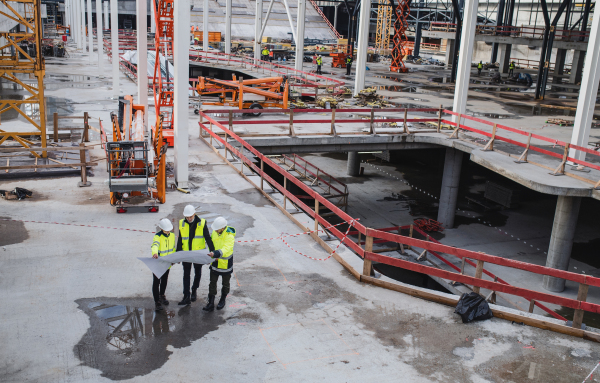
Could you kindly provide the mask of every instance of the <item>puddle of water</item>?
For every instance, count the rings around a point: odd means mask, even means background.
[[[600,328],[600,314],[585,312],[583,319],[583,323],[587,326],[596,328]],[[574,309],[569,308],[565,307],[558,308],[554,311],[568,320],[572,321],[574,314]],[[550,314],[546,314],[546,316],[550,317]]]

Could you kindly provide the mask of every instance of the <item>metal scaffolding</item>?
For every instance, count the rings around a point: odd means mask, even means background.
[[[22,88],[31,95],[22,99],[0,99],[0,115],[11,110],[15,110],[35,127],[34,131],[7,131],[0,129],[0,146],[10,138],[25,147],[35,145],[30,136],[40,136],[42,147],[46,147],[46,112],[44,98],[44,88],[43,81],[45,73],[45,65],[42,53],[42,33],[40,12],[41,8],[41,0],[0,0],[5,7],[7,11],[0,11],[1,15],[16,22],[15,32],[0,32],[0,37],[4,38],[7,43],[0,47],[0,78]],[[28,115],[22,110],[20,106],[30,104],[30,110],[39,112]],[[26,84],[23,80],[33,75],[37,80],[37,85],[31,84]],[[31,152],[34,156],[39,157],[38,152]],[[46,157],[45,151],[41,156]],[[36,114],[39,119],[35,120]]]
[[[392,15],[392,8],[389,4],[389,0],[379,0],[377,15],[376,41],[375,45],[377,53],[382,54],[386,54],[381,51],[389,49],[390,35],[390,30]]]

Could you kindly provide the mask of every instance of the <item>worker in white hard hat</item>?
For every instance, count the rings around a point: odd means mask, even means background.
[[[205,249],[208,244],[209,251],[213,252],[214,248],[205,219],[200,219],[196,214],[196,208],[192,205],[186,205],[183,212],[184,218],[179,221],[179,234],[176,249],[178,251],[188,251]],[[177,304],[182,305],[188,305],[197,300],[197,291],[200,283],[203,264],[194,264],[187,262],[182,262],[183,268],[183,299]],[[194,267],[194,278],[190,293],[190,279],[192,264]]]
[[[206,311],[214,311],[214,302],[217,292],[217,283],[220,275],[222,282],[221,296],[217,306],[217,310],[223,309],[225,305],[227,295],[230,290],[230,280],[233,269],[233,251],[236,232],[234,228],[227,226],[226,218],[221,217],[217,217],[211,226],[213,231],[211,235],[215,250],[207,255],[215,258],[210,267],[210,279],[208,301],[207,305],[202,309]]]
[[[154,236],[153,242],[151,248],[153,258],[157,259],[160,256],[165,256],[175,252],[175,235],[173,232],[173,226],[170,220],[165,218],[160,221],[158,225],[160,229]],[[169,271],[168,269],[160,279],[153,274],[153,284],[152,289],[156,310],[160,311],[164,309],[163,305],[169,305],[165,295],[168,279]]]

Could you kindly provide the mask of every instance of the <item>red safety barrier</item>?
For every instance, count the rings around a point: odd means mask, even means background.
[[[243,150],[247,150],[263,163],[267,164],[314,199],[316,205],[321,204],[337,215],[339,219],[349,223],[361,234],[374,239],[381,239],[399,244],[422,248],[430,252],[447,254],[462,258],[477,260],[478,264],[488,263],[511,268],[572,281],[580,284],[580,292],[582,286],[593,286],[600,287],[600,278],[593,277],[500,257],[409,237],[368,228],[357,222],[350,216],[276,164],[269,158],[258,151],[226,127],[201,111],[200,115],[208,121],[212,127],[218,128],[230,138],[238,142]],[[600,313],[600,305],[582,300],[572,299],[509,285],[504,282],[492,282],[479,277],[472,277],[388,257],[373,253],[369,248],[363,249],[361,245],[350,239],[336,228],[332,228],[330,232],[367,261],[375,261],[475,286],[522,297],[528,300],[540,301],[563,306],[578,310]],[[247,166],[320,224],[326,227],[331,225],[328,221],[312,209],[270,177],[239,150],[217,134],[205,123],[199,122],[200,128],[220,143]]]

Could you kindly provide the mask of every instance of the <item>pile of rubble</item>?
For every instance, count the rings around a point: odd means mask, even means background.
[[[367,88],[360,91],[358,95],[354,96],[355,99],[357,99],[356,106],[364,106],[376,108],[380,108],[385,107],[390,105],[384,98],[383,96],[377,95],[375,88]]]
[[[324,96],[326,97],[321,97],[317,98],[316,102],[317,106],[324,108],[327,108],[328,103],[330,108],[335,108],[344,100],[340,97],[336,97]]]
[[[404,62],[409,63],[411,63],[419,65],[426,65],[443,66],[446,64],[445,63],[436,59],[432,58],[422,58],[418,56],[407,55],[404,61]]]

